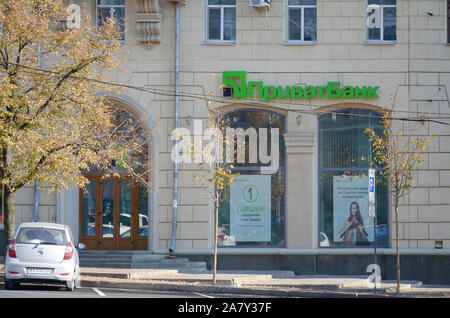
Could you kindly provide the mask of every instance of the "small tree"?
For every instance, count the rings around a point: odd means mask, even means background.
[[[231,187],[233,179],[240,174],[232,171],[234,166],[224,160],[224,151],[228,142],[223,137],[227,127],[225,124],[224,115],[212,116],[207,122],[209,126],[206,131],[210,138],[211,142],[204,147],[195,144],[190,138],[186,138],[185,134],[176,131],[171,133],[178,135],[177,139],[182,139],[184,145],[182,149],[197,158],[202,158],[201,163],[198,163],[198,169],[193,171],[193,186],[199,186],[207,192],[214,205],[214,220],[215,218],[214,230],[213,284],[216,285],[217,263],[218,234],[219,211],[221,204],[229,200],[229,193],[228,189]],[[231,153],[236,152],[233,144]]]
[[[6,241],[11,239],[15,230],[14,200],[16,191],[33,180],[49,185],[50,189],[59,190],[75,183],[82,187],[88,180],[79,172],[92,166],[100,167],[109,165],[112,159],[120,163],[127,152],[126,143],[117,141],[113,113],[104,98],[98,96],[99,91],[110,92],[111,88],[105,81],[106,73],[119,65],[117,57],[120,49],[118,27],[111,18],[96,29],[92,29],[92,22],[87,12],[83,12],[80,25],[74,28],[65,28],[61,21],[67,20],[68,12],[63,0],[5,0],[0,2],[0,180],[4,192],[4,218]]]
[[[397,123],[390,123],[390,112],[386,112],[382,121],[384,128],[382,136],[377,135],[373,128],[368,128],[364,131],[369,134],[369,140],[372,144],[373,158],[373,164],[377,167],[380,174],[386,179],[390,186],[395,214],[396,231],[396,261],[397,283],[397,293],[400,293],[400,264],[399,241],[399,221],[398,212],[400,199],[410,192],[414,178],[414,173],[417,169],[419,164],[423,161],[423,152],[428,149],[428,143],[432,138],[432,136],[423,136],[413,135],[413,132],[421,128],[426,128],[424,121],[420,122],[417,126],[406,134],[404,129]]]
[[[227,143],[232,142],[223,138],[227,125],[225,124],[224,115],[222,114],[216,116],[212,116],[209,121],[210,125],[207,129],[209,130],[212,141],[212,147],[208,147],[202,148],[203,156],[207,161],[201,164],[205,173],[194,174],[194,182],[201,185],[209,194],[214,203],[214,217],[215,221],[214,230],[214,249],[213,272],[213,284],[216,285],[218,236],[219,209],[221,205],[229,199],[229,191],[226,190],[231,187],[233,179],[239,175],[239,174],[232,171],[233,165],[229,163],[223,158],[224,151],[227,147]],[[230,145],[232,149],[231,153],[235,152],[234,144]]]

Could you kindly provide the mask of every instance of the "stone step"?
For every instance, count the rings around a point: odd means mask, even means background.
[[[134,256],[130,255],[79,255],[79,258],[82,259],[125,259],[132,260]]]
[[[129,269],[131,268],[131,264],[129,263],[111,263],[106,266],[105,264],[101,264],[93,263],[95,264],[90,263],[88,264],[84,264],[80,262],[80,267],[91,268],[106,268],[125,269]]]
[[[189,269],[202,270],[206,270],[206,263],[204,262],[190,262],[192,263],[180,264],[164,264],[160,263],[146,264],[131,264],[131,268],[136,269],[171,269],[178,270]]]
[[[87,266],[91,264],[103,265],[107,266],[110,264],[127,264],[147,266],[159,265],[164,266],[164,265],[173,266],[199,266],[197,265],[191,265],[198,263],[203,264],[207,264],[204,262],[189,262],[189,260],[163,260],[141,261],[137,261],[139,262],[129,260],[121,259],[80,259],[80,266]]]
[[[114,268],[137,269],[169,269],[178,270],[176,269],[197,271],[206,270],[207,262],[192,262],[187,258],[169,258],[168,255],[153,254],[149,251],[145,251],[97,250],[84,250],[79,252],[80,266],[84,268],[92,267],[99,268]]]
[[[140,251],[120,250],[80,250],[79,253],[81,255],[137,255]],[[149,251],[145,251],[145,252],[150,254]]]
[[[181,265],[177,264],[141,264],[119,263],[112,263],[106,264],[92,263],[86,264],[80,263],[80,267],[85,268],[112,268],[135,269],[162,269],[185,270],[196,270],[202,271],[206,270],[206,263],[203,264],[199,263],[193,263]]]
[[[80,264],[90,264],[88,263],[97,264],[102,264],[115,263],[130,264],[133,262],[129,259],[81,259],[80,257]]]
[[[190,262],[189,259],[185,258],[181,259],[176,258],[178,259],[133,259],[133,264],[148,263],[152,263],[171,264],[186,264]]]
[[[79,259],[84,262],[90,261],[94,262],[111,261],[126,262],[126,261],[134,263],[152,263],[183,264],[191,262],[186,258],[178,258],[174,259],[164,258],[156,257],[158,258],[147,257],[143,258],[129,257],[122,257],[116,256],[106,257],[102,257],[94,256],[90,257],[80,256]]]

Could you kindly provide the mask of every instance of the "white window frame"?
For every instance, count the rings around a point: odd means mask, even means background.
[[[396,14],[397,12],[397,0],[395,5],[384,5],[380,4],[380,24],[381,22],[380,31],[380,39],[369,39],[369,29],[367,25],[367,9],[369,5],[367,0],[366,1],[366,6],[364,24],[365,22],[366,38],[366,43],[379,43],[396,44],[398,40],[384,40],[384,8],[396,8]],[[396,19],[396,31],[397,29],[397,17]]]
[[[287,5],[286,24],[286,39],[287,39],[286,43],[297,43],[302,44],[300,43],[311,44],[316,44],[317,42],[317,2],[316,0],[316,5],[289,5],[289,0],[286,0]],[[305,30],[304,26],[305,22],[304,15],[305,8],[315,8],[316,10],[316,40],[304,40],[304,30]],[[291,9],[301,9],[301,23],[300,27],[301,29],[301,39],[299,40],[295,39],[289,39],[289,10]]]
[[[224,17],[224,9],[227,8],[234,8],[235,10],[235,14],[237,15],[236,7],[236,3],[235,1],[235,5],[209,5],[209,4],[208,0],[206,0],[206,43],[222,43],[235,44],[237,40],[224,40],[224,22],[225,24]],[[209,36],[209,9],[211,8],[220,8],[221,15],[220,18],[220,39],[210,39]],[[236,18],[235,16],[235,20],[236,22]],[[235,37],[236,39],[236,35],[235,33]]]
[[[123,5],[119,5],[113,4],[114,5],[109,4],[107,5],[103,4],[99,4],[99,0],[96,0],[96,26],[97,28],[99,26],[99,22],[98,18],[99,14],[99,9],[102,8],[109,8],[110,10],[110,17],[113,18],[114,16],[114,9],[117,8],[123,8],[125,13],[126,2],[125,1]],[[125,40],[125,31],[124,29],[123,35],[123,39],[120,39],[119,42],[124,42]],[[125,19],[124,22],[125,24]]]

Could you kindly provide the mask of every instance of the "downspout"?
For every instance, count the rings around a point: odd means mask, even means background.
[[[32,222],[38,222],[39,218],[39,183],[40,182],[36,181],[34,183],[34,206],[33,217]]]
[[[34,204],[33,217],[32,222],[38,222],[39,218],[39,183],[40,182],[36,181],[34,183]],[[37,63],[40,70],[41,68],[41,44],[42,43],[38,42],[38,48]]]
[[[174,119],[174,130],[178,129],[179,111],[179,57],[180,17],[180,1],[175,2],[175,77],[174,81],[175,87]],[[175,249],[177,226],[178,199],[178,152],[174,150],[174,172],[173,176],[174,180],[173,197],[173,204],[172,227],[172,231],[171,246],[168,252],[173,253]],[[176,139],[174,142],[176,143]]]

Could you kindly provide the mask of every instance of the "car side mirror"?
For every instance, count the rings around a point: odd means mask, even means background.
[[[84,249],[85,248],[85,244],[81,243],[78,243],[76,247],[78,248],[76,249]]]

